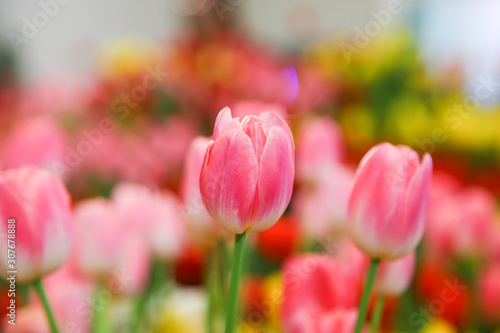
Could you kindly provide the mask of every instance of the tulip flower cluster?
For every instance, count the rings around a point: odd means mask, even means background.
[[[57,85],[42,81],[25,90],[17,87],[0,92],[0,178],[0,308],[2,332],[94,332],[257,333],[496,332],[500,326],[500,227],[497,184],[498,167],[491,154],[500,142],[491,129],[499,112],[471,114],[462,130],[443,133],[449,140],[439,146],[433,129],[449,129],[443,108],[461,94],[442,77],[442,97],[431,94],[436,82],[414,66],[407,39],[399,38],[386,47],[382,36],[347,65],[326,45],[306,51],[305,58],[275,57],[235,35],[225,34],[211,38],[186,37],[161,58],[156,50],[123,45],[91,86]],[[455,155],[461,147],[475,153],[473,162]],[[470,129],[489,120],[484,133]]]

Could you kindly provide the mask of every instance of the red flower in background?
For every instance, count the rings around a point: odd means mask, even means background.
[[[274,226],[258,234],[256,246],[259,252],[268,259],[274,262],[280,263],[295,252],[298,246],[300,238],[296,221],[290,218],[282,217]]]

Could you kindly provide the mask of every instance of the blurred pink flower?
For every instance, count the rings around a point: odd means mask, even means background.
[[[91,325],[92,305],[87,301],[95,296],[96,286],[93,282],[74,275],[70,268],[65,267],[44,279],[44,287],[51,306],[54,312],[60,330],[64,332],[88,332]],[[37,303],[40,307],[42,303]]]
[[[357,315],[358,290],[352,287],[350,274],[337,259],[321,255],[302,255],[289,259],[283,267],[284,285],[283,304],[281,314],[284,331],[293,333],[352,332]]]
[[[187,234],[185,218],[180,201],[173,193],[165,191],[164,193],[149,188],[143,185],[139,184],[123,182],[115,186],[112,194],[112,198],[118,210],[117,215],[123,225],[128,227],[131,230],[130,237],[142,237],[148,245],[152,254],[164,260],[171,260],[177,257],[187,242]]]
[[[15,247],[16,255],[15,268],[18,272],[16,280],[20,283],[26,283],[31,282],[57,269],[66,261],[72,244],[73,232],[70,207],[71,201],[70,196],[61,180],[47,171],[30,167],[24,167],[19,169],[11,169],[0,172],[0,206],[1,230],[4,235],[14,234],[7,230],[15,230]],[[5,277],[10,266],[7,255],[0,259],[1,274]],[[0,238],[0,250],[7,254],[9,236]],[[11,219],[15,219],[15,223],[11,223]]]
[[[409,286],[413,278],[415,270],[415,252],[411,252],[411,253],[401,258],[391,261],[383,261],[381,264],[377,274],[374,286],[374,292],[379,295],[384,296],[396,297],[402,294]]]
[[[354,332],[357,316],[357,310],[352,310],[339,309],[314,315],[306,311],[299,311],[291,320],[288,329],[284,332],[287,333],[350,333]],[[367,332],[366,328],[363,332]]]
[[[500,262],[494,262],[486,267],[481,274],[479,280],[479,290],[481,309],[486,316],[486,317],[500,321]]]
[[[269,228],[276,223],[285,210],[290,200],[293,188],[294,168],[294,143],[290,129],[284,120],[278,114],[271,112],[264,112],[259,117],[253,116],[248,116],[242,119],[232,117],[231,110],[226,107],[219,114],[214,126],[213,140],[209,145],[204,160],[200,180],[200,188],[203,202],[213,218],[225,229],[233,233],[242,233],[246,231],[261,231]]]
[[[416,152],[405,146],[394,146],[386,142],[375,146],[367,153],[360,163],[356,175],[356,179],[349,202],[347,231],[354,243],[366,254],[373,258],[388,260],[399,258],[413,251],[421,240],[424,231],[427,214],[432,173],[432,160],[429,154],[425,154],[421,162]]]
[[[341,128],[334,120],[326,116],[322,116],[307,120],[300,127],[297,138],[297,176],[302,180],[307,180],[314,179],[323,167],[328,167],[332,164],[337,164],[344,161],[345,157],[345,144]]]
[[[494,233],[494,227],[496,220],[496,202],[494,196],[485,189],[477,187],[470,187],[449,195],[433,202],[431,202],[425,238],[427,254],[431,256],[462,255],[471,256],[480,255],[488,250],[489,241]]]
[[[74,209],[74,221],[76,232],[75,247],[74,249],[75,263],[82,272],[98,277],[106,277],[110,275],[112,271],[119,268],[119,264],[126,244],[125,233],[127,226],[123,225],[118,219],[117,214],[117,210],[111,201],[99,198],[95,198],[82,201],[77,204]]]
[[[349,196],[354,184],[354,171],[351,170],[338,164],[326,164],[322,169],[317,171],[314,182],[307,184],[299,189],[294,200],[294,206],[297,211],[302,228],[309,237],[315,238],[319,238],[327,234],[344,231],[345,226],[347,219],[347,212]]]
[[[17,121],[2,143],[1,164],[2,168],[16,168],[28,165],[36,166],[47,169],[51,169],[55,163],[64,163],[65,153],[65,148],[69,142],[66,134],[54,118],[46,117],[32,117]]]

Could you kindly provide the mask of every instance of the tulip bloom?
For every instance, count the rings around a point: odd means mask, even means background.
[[[43,276],[59,268],[66,260],[70,251],[72,240],[70,197],[62,181],[50,172],[30,167],[24,167],[19,169],[12,169],[0,172],[0,210],[1,228],[4,235],[15,235],[15,238],[5,237],[0,238],[0,249],[1,253],[0,268],[2,277],[9,277],[7,271],[17,270],[17,282],[22,283],[34,282]],[[15,263],[9,262],[7,257],[9,240],[15,240]],[[16,230],[12,233],[8,230]],[[11,223],[12,218],[15,222]]]
[[[415,267],[415,252],[411,252],[411,253],[399,259],[393,261],[389,261],[381,263],[374,285],[374,292],[381,296],[389,296],[396,297],[403,293],[409,286],[414,275]]]
[[[395,259],[403,256],[414,250],[421,239],[424,231],[429,201],[430,184],[432,173],[432,160],[429,154],[425,154],[421,162],[416,152],[405,146],[394,146],[384,142],[372,148],[362,160],[358,168],[354,185],[349,203],[347,229],[352,240],[364,253],[375,259]]]
[[[208,147],[203,163],[200,180],[200,188],[203,201],[208,211],[217,222],[225,229],[235,234],[239,234],[249,231],[254,232],[266,230],[275,224],[286,208],[290,200],[292,192],[294,175],[294,144],[292,134],[286,122],[278,114],[271,112],[265,112],[258,116],[247,116],[242,119],[232,117],[230,108],[225,107],[219,114],[215,123],[213,138]]]

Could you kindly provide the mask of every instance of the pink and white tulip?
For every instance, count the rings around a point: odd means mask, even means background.
[[[232,117],[230,108],[225,107],[219,114],[216,120],[213,136],[206,153],[201,171],[200,184],[201,196],[208,211],[215,220],[226,230],[233,233],[240,234],[247,231],[254,232],[265,230],[274,225],[285,210],[290,200],[293,188],[294,170],[294,143],[291,131],[286,122],[278,114],[271,112],[265,112],[258,116],[247,116],[242,119]]]
[[[402,294],[409,286],[413,278],[415,270],[415,252],[411,252],[411,253],[399,259],[392,261],[386,261],[382,262],[378,271],[377,274],[374,286],[374,292],[379,295],[383,296],[396,297]]]
[[[417,153],[408,147],[404,146],[394,146],[385,142],[372,148],[361,161],[356,174],[356,179],[349,202],[347,227],[349,235],[355,244],[366,254],[373,258],[387,260],[399,258],[413,251],[421,240],[425,227],[429,202],[429,196],[432,173],[432,158],[426,153],[421,161]]]
[[[15,270],[17,270],[17,281],[21,283],[31,282],[59,268],[66,260],[69,254],[72,242],[73,231],[71,221],[71,203],[70,196],[62,181],[50,172],[30,167],[24,167],[19,169],[11,169],[0,172],[0,206],[1,230],[4,235],[14,234],[16,256],[15,261]],[[9,237],[2,237],[0,241],[0,251],[5,254],[0,257],[0,268],[2,276],[7,277],[7,271],[12,270],[7,255]],[[14,227],[15,233],[8,233],[9,225]],[[8,222],[15,218],[15,223]]]

